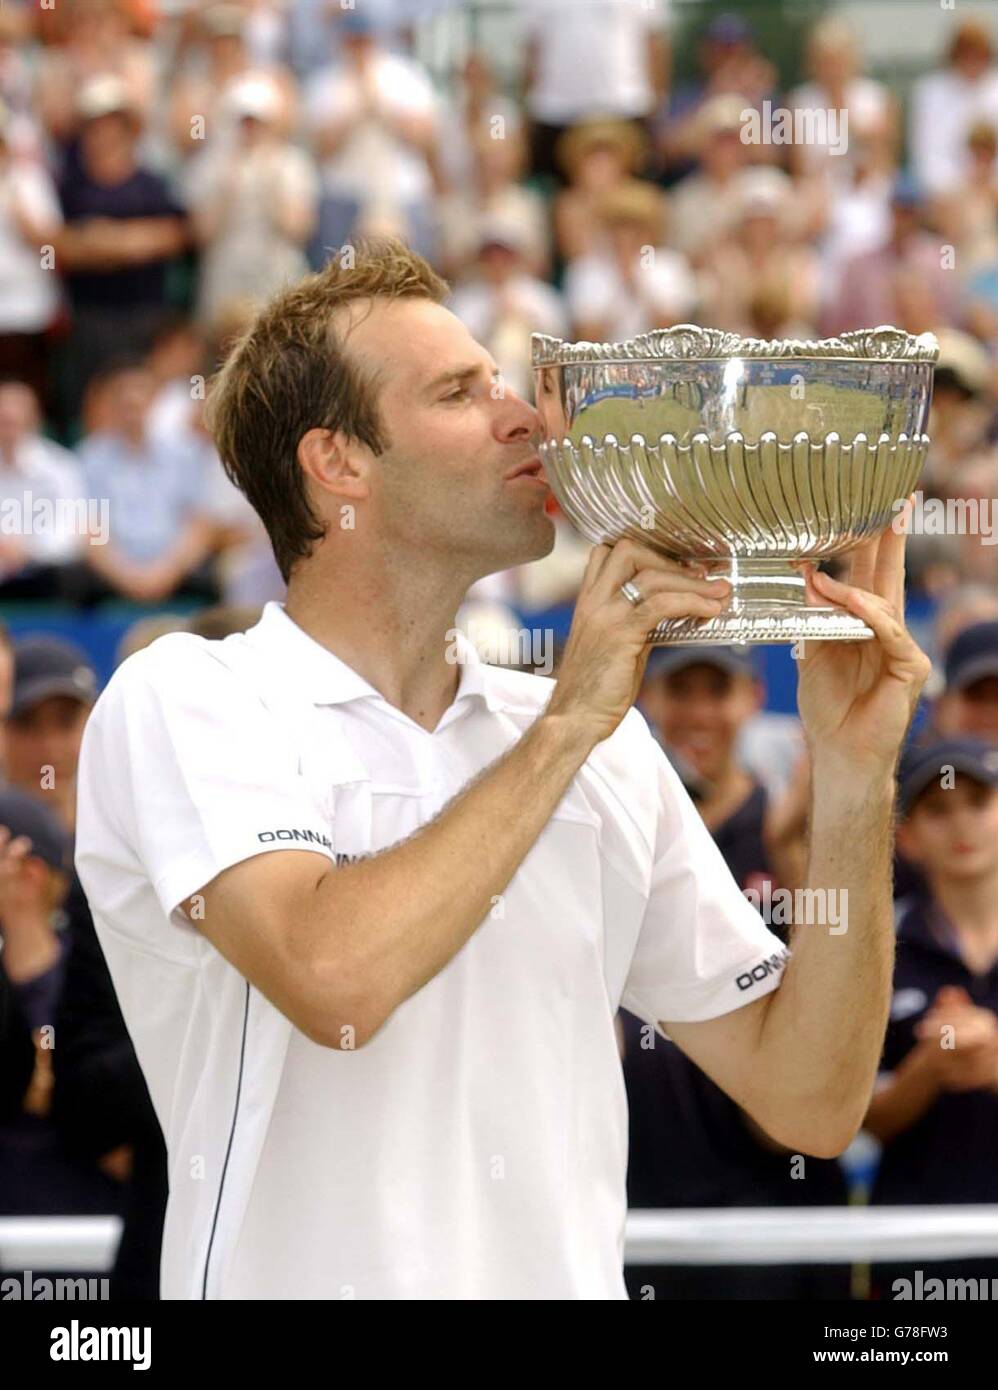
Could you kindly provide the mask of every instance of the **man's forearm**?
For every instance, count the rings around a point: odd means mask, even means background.
[[[302,942],[313,980],[337,985],[342,1001],[344,981],[358,1018],[345,1020],[369,1035],[400,1004],[435,976],[484,922],[550,818],[593,746],[574,724],[560,716],[542,715],[505,756],[485,770],[431,821],[403,843],[373,858],[325,872],[317,887]]]
[[[843,1147],[862,1122],[874,1083],[886,1026],[894,957],[892,894],[892,834],[894,777],[875,774],[864,778],[852,769],[815,764],[807,886],[813,896],[803,900],[816,920],[795,923],[786,975],[765,1013],[760,1036],[760,1062],[774,1082],[772,1090],[789,1117],[799,1105],[820,1105],[834,1146],[836,1136],[844,1136]]]

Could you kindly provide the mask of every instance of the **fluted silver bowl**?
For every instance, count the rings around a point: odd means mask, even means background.
[[[791,562],[829,558],[886,529],[912,490],[923,465],[929,441],[925,431],[938,344],[931,334],[915,336],[887,326],[820,340],[762,340],[681,324],[611,344],[573,343],[538,333],[531,339],[537,404],[544,426],[540,451],[549,481],[567,518],[595,545],[631,536],[676,559],[711,561],[733,584],[732,598],[719,618],[663,623],[652,636],[655,643],[795,642],[814,639],[856,640],[873,636],[865,624],[840,608],[806,605],[803,577]]]

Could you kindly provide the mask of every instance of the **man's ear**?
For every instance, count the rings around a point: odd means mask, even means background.
[[[343,431],[314,428],[307,431],[299,441],[297,453],[298,460],[307,477],[320,489],[336,496],[360,500],[366,499],[370,495],[369,464],[363,446],[347,437]]]

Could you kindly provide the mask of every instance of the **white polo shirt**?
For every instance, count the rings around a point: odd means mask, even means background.
[[[463,641],[459,693],[432,733],[414,723],[270,602],[256,627],[218,642],[172,633],[125,661],[100,697],[86,726],[80,763],[76,862],[125,1017],[168,1143],[170,1187],[162,1261],[164,1298],[621,1298],[627,1131],[625,1097],[613,1023],[620,1003],[649,1022],[706,1019],[740,1007],[777,986],[786,953],[736,886],[694,807],[636,710],[591,755],[487,919],[441,972],[398,1009],[369,1043],[351,1052],[323,1048],[305,1037],[231,966],[176,909],[224,869],[254,855],[293,846],[337,860],[387,849],[430,819],[475,775],[517,741],[549,699],[550,679],[485,666]]]

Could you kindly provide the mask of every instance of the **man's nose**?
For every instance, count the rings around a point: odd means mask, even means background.
[[[498,436],[502,441],[527,440],[539,443],[542,437],[542,424],[540,415],[537,409],[509,388],[507,388],[501,402],[505,409],[500,413],[497,430]]]

